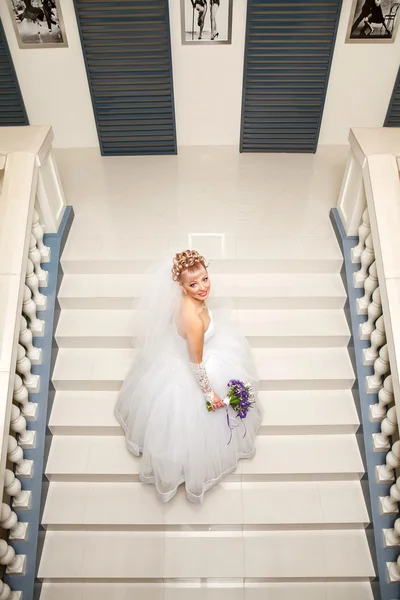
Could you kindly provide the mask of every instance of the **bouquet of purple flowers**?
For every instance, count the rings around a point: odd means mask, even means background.
[[[251,384],[246,384],[238,380],[231,380],[228,384],[228,391],[227,396],[223,399],[226,406],[230,405],[237,413],[237,417],[231,419],[227,411],[227,421],[230,431],[230,438],[228,444],[229,444],[232,438],[233,427],[231,420],[236,421],[238,426],[237,418],[243,421],[246,417],[249,410],[255,402],[255,395],[254,390]],[[208,412],[212,410],[211,403],[207,402],[206,404]],[[246,434],[246,428],[244,425],[244,430],[245,432],[243,438]]]

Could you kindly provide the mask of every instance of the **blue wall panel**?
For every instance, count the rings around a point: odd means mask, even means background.
[[[28,125],[28,119],[20,89],[8,45],[3,26],[0,19],[0,126],[7,126]]]
[[[158,154],[176,154],[176,140],[168,0],[74,0],[75,7],[101,149],[103,155]]]
[[[394,87],[390,101],[384,124],[384,126],[389,127],[400,127],[400,68],[395,81]]]
[[[317,145],[341,7],[341,0],[280,0],[248,0],[244,71],[240,150],[250,152],[316,152]]]

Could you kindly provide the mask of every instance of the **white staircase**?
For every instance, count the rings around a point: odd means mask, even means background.
[[[365,532],[369,519],[360,480],[365,471],[356,437],[359,422],[351,391],[355,377],[347,350],[349,330],[344,314],[345,292],[339,273],[341,264],[339,249],[330,259],[213,261],[211,276],[217,294],[234,300],[236,322],[252,344],[260,374],[264,417],[254,459],[240,463],[236,473],[206,495],[203,506],[188,504],[182,490],[169,505],[158,503],[152,488],[138,482],[139,460],[127,452],[122,433],[112,414],[118,390],[134,355],[135,323],[130,308],[143,285],[145,262],[131,261],[125,264],[88,261],[63,261],[64,277],[58,297],[62,310],[56,334],[59,350],[53,377],[56,394],[49,424],[53,437],[45,473],[50,482],[42,523],[47,530],[39,571],[43,584],[41,600],[224,600],[373,600],[369,580],[375,576]]]

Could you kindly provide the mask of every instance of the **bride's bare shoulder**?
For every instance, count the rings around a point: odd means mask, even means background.
[[[180,330],[184,333],[198,329],[201,331],[203,327],[203,324],[200,316],[193,303],[183,301],[180,309],[179,318]]]

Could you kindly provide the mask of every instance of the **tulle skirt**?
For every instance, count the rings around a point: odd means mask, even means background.
[[[154,484],[161,501],[166,502],[172,499],[180,484],[185,484],[188,499],[196,503],[202,503],[205,491],[213,487],[224,477],[235,470],[239,459],[248,458],[254,454],[256,434],[261,422],[261,413],[259,405],[255,403],[244,420],[236,419],[236,412],[230,407],[212,412],[207,411],[204,397],[198,385],[191,368],[185,342],[177,336],[176,344],[171,352],[161,354],[150,361],[140,356],[135,362],[121,389],[114,413],[124,430],[129,450],[137,456],[142,454],[140,478],[142,482]],[[250,347],[245,339],[226,323],[214,318],[213,335],[205,340],[203,359],[211,385],[220,398],[226,397],[228,381],[238,379],[246,383],[252,383],[257,391],[258,378]],[[228,425],[228,415],[232,430]]]

